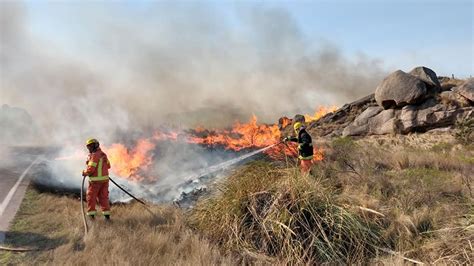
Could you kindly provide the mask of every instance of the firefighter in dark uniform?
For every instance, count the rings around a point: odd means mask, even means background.
[[[300,160],[300,164],[301,172],[306,174],[310,172],[313,161],[313,147],[311,135],[306,132],[306,129],[302,122],[296,122],[294,125],[294,130],[297,136],[298,137],[285,137],[282,141],[290,141],[298,143],[298,159]]]

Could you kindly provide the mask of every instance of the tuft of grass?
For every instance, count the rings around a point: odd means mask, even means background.
[[[444,153],[448,152],[453,148],[454,144],[445,142],[442,142],[435,144],[429,149],[434,152],[439,152]]]
[[[472,145],[474,142],[474,118],[467,118],[456,122],[456,130],[454,133],[456,140],[460,143],[464,145]]]
[[[363,261],[375,256],[375,248],[379,243],[379,233],[376,225],[365,219],[357,213],[339,205],[330,188],[321,180],[302,175],[295,168],[285,169],[276,168],[268,163],[259,162],[248,166],[229,178],[225,185],[220,186],[219,193],[199,203],[190,213],[189,221],[191,226],[203,232],[211,239],[218,242],[228,249],[234,249],[253,254],[261,254],[265,256],[278,258],[281,262],[293,264],[298,263],[320,263],[327,262],[354,263]]]

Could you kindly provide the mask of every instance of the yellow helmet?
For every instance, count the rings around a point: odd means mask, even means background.
[[[296,131],[300,129],[303,125],[304,124],[300,122],[296,122],[293,127],[294,127],[295,132]]]
[[[100,143],[96,140],[97,139],[91,138],[86,141],[86,145],[93,144],[94,143],[98,143],[96,144]]]

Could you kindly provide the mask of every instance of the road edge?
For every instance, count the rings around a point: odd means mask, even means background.
[[[25,193],[30,181],[29,178],[26,178],[28,173],[30,169],[40,161],[41,157],[42,156],[38,156],[35,160],[33,160],[29,166],[25,170],[21,175],[18,180],[12,188],[7,195],[4,200],[0,205],[0,244],[3,244],[11,222],[14,218],[23,200]]]

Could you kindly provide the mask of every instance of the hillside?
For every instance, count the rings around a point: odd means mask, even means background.
[[[36,246],[47,250],[23,254],[1,252],[1,263],[28,264],[32,263],[85,265],[91,258],[107,264],[147,264],[159,262],[167,264],[232,264],[250,263],[269,264],[338,262],[343,263],[379,263],[386,264],[401,263],[409,259],[426,263],[468,263],[474,259],[471,245],[474,240],[474,227],[473,198],[474,146],[462,144],[450,134],[440,132],[405,136],[374,136],[354,141],[349,138],[337,138],[322,144],[326,152],[324,160],[314,166],[310,176],[301,176],[292,158],[285,162],[260,161],[242,167],[220,184],[213,194],[199,201],[196,207],[184,213],[179,209],[165,205],[152,207],[159,219],[154,219],[137,204],[114,205],[114,222],[109,225],[97,220],[89,235],[83,239],[78,199],[36,192],[32,187],[13,225],[13,231],[7,235],[7,244],[13,246]]]
[[[374,89],[374,93],[348,104],[344,105],[335,111],[324,116],[320,120],[312,121],[308,124],[308,131],[315,137],[353,136],[408,134],[416,132],[425,132],[430,130],[443,128],[448,130],[454,126],[457,121],[474,119],[474,79],[463,80],[444,77],[438,77],[434,71],[425,67],[417,67],[408,73],[398,70],[388,76]],[[292,128],[288,126],[294,121],[304,121],[304,115],[297,115],[292,119],[280,118],[280,124],[285,121],[285,127],[282,131],[290,135]],[[383,106],[382,102],[390,102],[391,104]],[[411,94],[411,98],[404,97]]]
[[[24,253],[0,251],[0,264],[86,265],[91,263],[130,265],[164,264],[169,265],[222,265],[245,264],[271,265],[332,263],[337,264],[471,264],[474,259],[474,141],[473,102],[471,98],[473,79],[461,80],[433,77],[434,71],[424,68],[416,68],[408,74],[397,71],[391,74],[376,88],[375,93],[346,105],[308,124],[308,129],[321,156],[314,164],[309,175],[301,175],[296,159],[282,151],[280,157],[262,156],[233,170],[225,179],[213,184],[198,197],[191,199],[190,208],[184,209],[172,204],[156,204],[151,207],[157,217],[152,217],[138,204],[113,203],[113,221],[109,224],[99,219],[91,223],[91,232],[84,236],[81,220],[80,202],[76,194],[41,191],[38,187],[30,187],[6,239],[6,245],[12,247],[30,247],[38,250]],[[291,123],[305,118],[297,114],[292,120],[280,125],[283,137],[292,133]],[[407,88],[413,91],[399,93]]]

